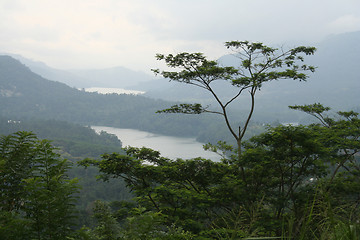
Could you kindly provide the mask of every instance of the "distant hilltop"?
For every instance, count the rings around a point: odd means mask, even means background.
[[[29,68],[33,72],[47,79],[64,83],[71,87],[82,88],[98,87],[111,88],[119,88],[130,89],[138,84],[152,80],[154,77],[143,72],[130,70],[130,69],[121,66],[102,69],[83,69],[61,70],[50,67],[45,63],[32,60],[17,54],[3,53],[0,55],[8,55],[19,61]]]

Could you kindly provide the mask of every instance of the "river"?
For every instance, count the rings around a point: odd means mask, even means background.
[[[160,152],[162,156],[172,159],[180,158],[187,159],[198,157],[202,157],[216,161],[219,161],[220,157],[215,153],[203,150],[202,143],[197,142],[195,138],[190,138],[176,137],[161,135],[133,129],[127,129],[117,128],[102,126],[91,126],[97,132],[104,131],[110,134],[114,134],[122,141],[123,147],[127,146],[140,147],[146,147],[151,148]]]

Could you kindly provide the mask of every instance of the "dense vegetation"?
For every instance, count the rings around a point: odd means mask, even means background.
[[[24,132],[18,132],[14,134],[1,137],[0,142],[0,167],[1,179],[0,183],[1,189],[0,202],[2,203],[0,209],[0,239],[64,239],[71,233],[75,215],[74,206],[75,201],[74,194],[77,190],[75,179],[69,179],[66,174],[69,164],[66,160],[60,159],[58,154],[54,152],[53,148],[48,141],[44,140],[40,141],[32,133]]]
[[[101,201],[94,201],[92,213],[97,223],[91,230],[84,228],[76,231],[72,228],[76,223],[73,218],[75,214],[73,194],[77,191],[75,182],[67,177],[66,170],[69,162],[61,160],[47,141],[38,141],[32,133],[21,132],[1,138],[1,202],[0,233],[3,239],[62,239],[66,236],[76,239],[233,239],[252,236],[267,236],[292,237],[296,239],[356,239],[359,228],[357,221],[359,214],[359,194],[360,190],[359,167],[360,160],[358,156],[360,128],[360,121],[355,112],[339,112],[339,117],[331,118],[323,114],[329,109],[317,104],[309,106],[293,106],[319,118],[322,124],[314,124],[307,126],[281,126],[269,128],[267,132],[253,138],[244,144],[243,157],[240,163],[231,148],[227,148],[228,152],[221,162],[214,162],[204,159],[172,160],[161,157],[159,152],[148,149],[127,148],[126,155],[117,153],[105,154],[102,160],[84,160],[83,165],[91,164],[99,167],[102,179],[123,178],[135,195],[134,201],[124,202],[114,202],[109,205]],[[67,209],[61,213],[54,211],[61,206]],[[44,206],[49,203],[57,205],[48,209]],[[241,173],[239,166],[245,167],[245,175]],[[48,201],[51,196],[62,201]],[[84,221],[88,226],[92,226],[92,222]],[[64,196],[68,196],[69,202],[64,201]]]
[[[101,155],[105,153],[122,152],[121,143],[116,136],[103,132],[98,134],[89,127],[85,127],[77,124],[72,124],[67,122],[55,120],[34,120],[27,119],[19,121],[15,121],[4,117],[0,117],[0,135],[11,135],[12,133],[30,131],[40,139],[51,139],[51,145],[57,148],[52,149],[63,158],[69,159],[70,167],[67,172],[69,178],[78,178],[78,185],[80,188],[77,194],[76,209],[79,215],[79,225],[88,224],[93,224],[90,217],[92,205],[95,200],[111,201],[116,200],[129,200],[132,196],[126,188],[122,180],[114,180],[106,184],[95,179],[98,174],[97,169],[91,168],[86,170],[76,165],[76,162],[85,158],[90,157],[96,159],[100,159]]]
[[[204,147],[221,155],[221,161],[215,162],[203,158],[173,160],[162,157],[159,152],[146,148],[127,147],[124,151],[103,154],[101,158],[86,158],[78,163],[86,168],[84,173],[78,167],[72,170],[76,176],[92,175],[98,170],[100,179],[104,181],[104,190],[116,192],[113,186],[119,184],[123,193],[104,200],[90,195],[91,204],[81,203],[85,210],[75,213],[74,203],[79,189],[69,170],[70,161],[62,160],[48,141],[37,139],[32,133],[21,131],[3,136],[0,141],[0,181],[2,205],[0,209],[0,238],[9,239],[223,239],[358,239],[360,228],[358,220],[360,213],[360,120],[356,111],[341,111],[328,113],[331,109],[318,103],[305,105],[296,105],[289,107],[304,112],[315,118],[317,122],[307,125],[286,125],[268,126],[264,132],[246,140],[245,135],[250,128],[255,105],[256,94],[262,86],[275,80],[290,79],[304,81],[309,77],[306,73],[314,71],[314,67],[303,64],[306,55],[312,55],[316,49],[312,47],[298,47],[288,50],[271,48],[260,43],[240,42],[227,42],[226,47],[233,48],[241,60],[238,67],[222,66],[198,53],[182,53],[175,55],[158,55],[173,71],[154,71],[172,80],[206,89],[216,100],[218,107],[212,108],[196,103],[180,103],[159,112],[174,113],[184,113],[183,119],[195,120],[198,114],[207,113],[223,119],[225,128],[233,140],[229,143],[220,138],[217,144],[209,143]],[[244,100],[238,96],[244,93],[250,94],[249,113],[241,118],[227,108],[234,102]],[[212,84],[217,81],[223,81],[236,89],[234,96],[223,101]],[[1,91],[4,98],[21,97],[24,92],[19,91],[8,82],[8,91]],[[115,137],[104,133],[100,142],[120,144]],[[91,144],[98,144],[98,140],[92,140],[90,128],[83,128]],[[43,104],[40,109],[46,112],[54,111]],[[55,126],[73,127],[63,122],[57,122]],[[95,99],[118,99],[115,95]],[[126,187],[131,190],[133,198],[129,199]],[[75,135],[71,135],[74,141],[84,141]],[[124,97],[125,109],[131,107]],[[86,218],[90,213],[93,217],[94,222]],[[44,125],[51,125],[52,121],[44,121]],[[104,104],[96,110],[106,109]],[[74,222],[76,216],[80,217],[80,221]],[[61,132],[53,135],[61,138]],[[169,115],[160,115],[164,119]],[[115,182],[120,179],[124,182]]]
[[[359,216],[360,166],[359,150],[360,122],[355,112],[340,112],[341,118],[336,119],[326,118],[326,125],[316,124],[305,126],[281,126],[275,127],[245,143],[241,161],[237,161],[237,155],[228,149],[231,155],[224,155],[223,162],[214,162],[204,159],[180,160],[174,161],[161,157],[159,153],[150,149],[129,148],[126,155],[113,154],[105,155],[102,161],[84,161],[83,164],[95,164],[100,168],[102,179],[122,177],[136,195],[134,206],[124,205],[112,214],[126,225],[116,223],[119,228],[123,225],[123,233],[119,232],[117,236],[131,232],[131,219],[136,218],[142,224],[148,224],[148,232],[142,232],[144,239],[150,239],[166,229],[171,233],[171,225],[186,231],[183,237],[188,233],[190,239],[238,239],[250,237],[271,237],[301,239],[357,239],[360,226],[357,220]],[[152,223],[144,221],[149,214],[159,216],[159,222]],[[313,106],[305,106],[304,109],[311,109],[311,114],[319,110]]]

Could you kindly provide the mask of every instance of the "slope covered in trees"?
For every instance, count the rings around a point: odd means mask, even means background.
[[[91,168],[86,170],[77,166],[76,162],[85,158],[89,158],[100,159],[102,154],[116,152],[123,152],[121,143],[116,136],[103,132],[97,134],[93,129],[76,124],[72,124],[67,122],[55,120],[30,120],[18,121],[10,120],[0,116],[0,136],[9,136],[16,132],[31,132],[36,135],[39,139],[49,139],[53,151],[60,155],[62,159],[67,159],[69,166],[67,171],[67,175],[72,178],[78,178],[78,184],[79,188],[76,195],[77,197],[75,203],[77,220],[73,223],[79,226],[92,224],[90,209],[95,200],[109,201],[120,200],[127,200],[131,198],[129,191],[125,186],[123,180],[113,180],[106,184],[100,181],[96,181],[97,169]]]
[[[27,118],[44,119],[52,119],[78,123],[84,125],[101,125],[125,128],[131,128],[153,132],[162,134],[184,136],[197,136],[199,132],[205,131],[210,122],[216,122],[216,119],[202,118],[181,118],[170,116],[160,116],[154,112],[170,104],[165,101],[150,99],[142,96],[109,94],[105,95],[80,91],[61,83],[47,80],[32,72],[22,64],[13,58],[6,56],[0,56],[0,115],[13,120],[22,120]]]
[[[7,135],[19,131],[31,131],[41,139],[51,139],[54,146],[60,149],[63,155],[72,160],[88,157],[98,158],[102,154],[106,152],[116,152],[121,151],[122,146],[120,140],[114,135],[108,134],[104,132],[97,134],[94,130],[89,127],[85,127],[78,124],[72,124],[67,122],[56,120],[51,120],[27,119],[23,121],[16,121],[4,117],[0,117],[0,134]]]

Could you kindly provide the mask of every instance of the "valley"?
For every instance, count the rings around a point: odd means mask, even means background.
[[[22,220],[33,214],[41,216],[42,211],[51,201],[46,200],[46,191],[52,187],[61,193],[53,197],[57,205],[67,209],[73,209],[77,219],[75,224],[64,221],[72,227],[77,238],[82,234],[87,239],[103,239],[102,226],[117,229],[109,235],[134,236],[140,227],[135,225],[150,226],[145,234],[164,234],[168,236],[199,236],[203,239],[222,239],[222,237],[279,236],[284,233],[309,235],[338,229],[331,224],[355,223],[350,214],[359,215],[359,148],[360,74],[358,67],[360,60],[360,31],[330,37],[317,44],[318,53],[311,47],[301,47],[276,57],[282,61],[273,63],[272,54],[276,51],[257,43],[233,42],[230,46],[242,46],[251,57],[241,62],[228,53],[215,61],[208,61],[200,54],[183,54],[158,57],[174,68],[174,72],[156,72],[168,79],[120,67],[97,69],[78,69],[62,70],[49,67],[44,63],[36,62],[14,54],[0,55],[0,161],[0,169],[3,173],[2,189],[10,189],[4,198],[12,207],[13,193],[18,193],[16,207],[20,210],[14,215],[7,215],[5,210],[0,217],[0,230],[3,222],[19,227]],[[302,57],[294,58],[299,52],[310,58],[304,62],[316,66],[295,65],[295,61],[302,62]],[[326,219],[327,210],[336,216],[336,220]],[[266,61],[253,63],[251,54]],[[339,206],[343,212],[333,208],[332,204]],[[69,197],[62,202],[58,200],[63,196]],[[308,71],[309,75],[303,75],[301,70]],[[29,208],[22,201],[32,204]],[[250,77],[243,74],[250,71]],[[14,191],[18,185],[21,191]],[[323,222],[327,229],[321,229]]]

